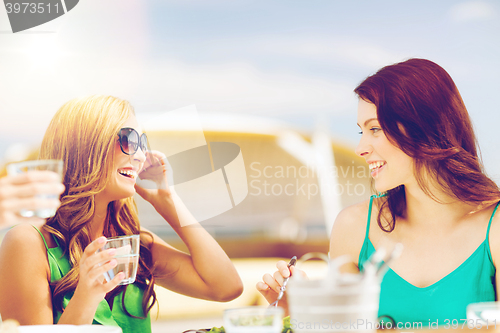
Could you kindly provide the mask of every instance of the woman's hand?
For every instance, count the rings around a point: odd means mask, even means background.
[[[298,269],[294,266],[288,267],[286,262],[281,260],[276,265],[278,270],[272,275],[266,273],[263,277],[263,281],[257,283],[256,288],[266,299],[270,303],[274,302],[277,298],[280,291],[280,289],[283,284],[284,279],[299,273],[302,277],[306,277],[306,273]],[[286,291],[282,298],[278,303],[278,306],[285,308],[285,315],[288,315],[288,303],[287,305]]]
[[[78,325],[91,324],[99,303],[104,299],[105,295],[116,287],[124,278],[124,273],[120,272],[110,282],[105,282],[103,273],[111,269],[117,265],[117,261],[113,259],[116,249],[110,249],[99,252],[95,252],[104,245],[106,241],[106,237],[100,237],[88,245],[85,249],[79,263],[79,280],[73,296],[61,316],[59,320],[58,324],[65,324]]]
[[[79,265],[79,280],[74,297],[79,297],[87,299],[96,305],[104,298],[106,294],[115,288],[124,278],[124,274],[122,271],[109,282],[105,282],[103,274],[117,265],[117,260],[112,258],[115,255],[116,249],[110,249],[99,252],[95,252],[104,245],[106,241],[106,237],[99,237],[87,246],[81,258]]]
[[[149,151],[143,167],[138,176],[142,180],[147,180],[155,183],[155,188],[146,188],[136,184],[135,187],[137,193],[144,199],[149,202],[154,206],[160,204],[165,198],[169,198],[171,195],[167,177],[168,168],[166,160],[166,156],[162,153],[157,151]]]
[[[175,200],[178,200],[170,189],[168,179],[168,172],[170,172],[168,162],[164,154],[157,151],[150,151],[143,168],[139,174],[139,178],[142,180],[148,180],[155,183],[155,188],[151,189],[142,187],[136,183],[135,188],[136,192],[144,199],[153,205],[156,210],[171,226],[175,228],[181,226]],[[190,224],[186,222],[182,225]]]
[[[156,185],[156,189],[160,190],[169,190],[168,186],[167,173],[167,169],[166,156],[162,153],[158,151],[148,151],[148,153],[142,169],[139,174],[139,177],[143,180],[148,180],[153,181]]]
[[[45,194],[53,195],[58,197],[63,192],[65,188],[56,174],[50,171],[31,171],[21,174],[15,175],[11,175],[0,178],[0,227],[10,226],[24,222],[35,223],[42,219],[21,217],[18,213],[21,209],[35,210],[43,208],[58,208],[60,204],[59,198],[50,199],[39,197],[36,195]]]

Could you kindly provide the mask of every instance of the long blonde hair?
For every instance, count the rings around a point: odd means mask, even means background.
[[[126,101],[110,96],[92,96],[72,100],[63,105],[57,112],[50,123],[42,142],[39,158],[44,159],[59,159],[64,161],[64,173],[63,180],[66,190],[61,196],[61,204],[54,217],[48,219],[44,229],[57,238],[59,244],[68,256],[72,267],[69,273],[59,280],[51,284],[53,303],[58,312],[63,310],[62,300],[65,294],[76,289],[80,273],[78,265],[84,250],[91,241],[90,226],[95,210],[95,194],[104,190],[114,163],[114,151],[118,132],[122,124],[131,116],[135,114],[131,105]],[[132,197],[112,202],[108,206],[107,222],[103,230],[106,237],[130,234],[137,234],[141,232],[134,199]],[[153,288],[154,282],[151,251],[141,243],[140,263],[136,282],[145,289],[142,305],[145,317],[157,298]],[[126,287],[119,287],[111,294],[115,297],[122,289],[125,293]],[[123,303],[123,308],[130,316]]]

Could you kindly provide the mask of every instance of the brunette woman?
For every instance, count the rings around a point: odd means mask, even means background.
[[[361,137],[356,153],[365,159],[370,169],[377,195],[372,196],[369,200],[344,209],[335,221],[330,240],[330,258],[348,254],[352,261],[341,268],[346,272],[358,272],[363,269],[363,264],[378,247],[400,242],[405,246],[402,257],[391,265],[381,284],[379,316],[394,327],[418,321],[426,327],[431,322],[446,326],[457,320],[466,318],[466,305],[477,302],[494,301],[498,298],[496,266],[500,259],[500,215],[497,211],[500,194],[499,188],[485,173],[478,155],[477,142],[469,115],[458,90],[448,73],[435,63],[424,59],[411,59],[381,69],[366,79],[354,90],[359,97],[358,116]],[[268,274],[256,286],[270,301],[274,300],[282,279],[290,274],[284,262],[278,262],[278,271],[272,276]]]

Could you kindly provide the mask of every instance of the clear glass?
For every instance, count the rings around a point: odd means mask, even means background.
[[[125,278],[118,285],[123,285],[130,284],[135,282],[139,259],[140,239],[140,235],[127,235],[129,236],[109,237],[106,242],[100,250],[101,251],[108,249],[115,248],[116,252],[114,258],[117,262],[117,266],[110,270],[104,273],[104,276],[107,282],[108,282],[121,272],[125,273]]]
[[[379,303],[380,287],[379,280],[374,277],[370,278],[359,274],[342,274],[337,277],[330,275],[325,279],[309,280],[294,276],[290,279],[287,288],[287,297],[290,315],[299,326],[293,329],[294,333],[304,333],[317,332],[308,328],[315,323],[321,323],[321,332],[377,332],[377,318]]]
[[[280,333],[283,328],[283,320],[284,312],[282,308],[278,307],[260,307],[256,306],[254,307],[250,307],[230,309],[224,311],[224,328],[227,333]]]
[[[41,171],[51,171],[56,173],[59,177],[60,181],[62,181],[63,161],[59,160],[36,160],[32,161],[28,161],[17,163],[8,164],[7,169],[8,175],[14,175],[36,170]],[[54,216],[56,212],[56,209],[50,208],[43,208],[35,210],[24,209],[20,210],[19,214],[24,217],[31,217],[48,218]],[[56,195],[41,194],[37,196],[41,198],[53,199],[59,197]]]

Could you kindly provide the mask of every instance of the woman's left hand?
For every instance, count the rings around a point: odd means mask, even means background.
[[[156,188],[145,188],[137,184],[135,186],[137,193],[146,200],[154,205],[154,202],[157,196],[167,196],[171,194],[168,184],[167,175],[167,170],[166,157],[163,153],[156,151],[149,151],[143,167],[138,176],[142,180],[146,180],[154,182]]]
[[[154,208],[173,226],[178,224],[178,219],[173,198],[171,189],[170,191],[167,173],[172,170],[168,170],[168,163],[164,154],[158,151],[149,151],[143,168],[140,172],[138,176],[141,180],[147,180],[153,182],[155,185],[150,188],[146,188],[136,183],[135,188],[136,192],[144,199],[153,205]]]

